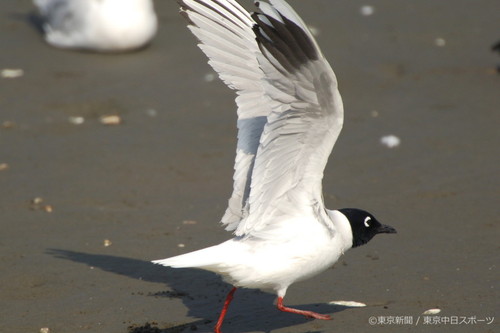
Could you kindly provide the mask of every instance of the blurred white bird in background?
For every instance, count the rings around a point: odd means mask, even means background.
[[[38,8],[43,20],[43,27],[46,41],[53,46],[61,48],[88,50],[100,52],[118,52],[134,50],[146,46],[154,36],[157,30],[157,20],[152,0],[32,0]]]

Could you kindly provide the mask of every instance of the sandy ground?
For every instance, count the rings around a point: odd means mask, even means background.
[[[150,49],[126,55],[104,55],[63,51],[49,47],[27,19],[33,8],[29,0],[0,1],[0,69],[23,69],[21,78],[0,78],[0,333],[36,332],[48,327],[51,333],[77,332],[116,333],[210,331],[229,287],[213,274],[195,270],[176,270],[153,266],[149,261],[215,244],[230,237],[218,224],[232,187],[232,168],[235,146],[235,118],[233,94],[214,77],[172,1],[156,1],[161,27]],[[372,211],[382,222],[395,226],[400,234],[379,236],[366,246],[348,252],[334,268],[313,279],[291,286],[285,304],[334,315],[332,321],[308,320],[277,311],[272,303],[275,296],[252,290],[238,290],[223,332],[499,332],[499,172],[500,76],[496,71],[500,58],[490,48],[500,38],[499,1],[376,1],[374,15],[361,16],[360,7],[372,1],[290,1],[307,21],[316,28],[320,45],[337,73],[346,109],[346,124],[325,172],[325,199],[329,208],[358,207]],[[331,300],[352,300],[366,303],[368,307],[356,308],[328,305]],[[392,150],[379,143],[384,135],[396,135],[402,142]],[[119,115],[124,123],[107,127],[98,120],[104,115]],[[443,310],[430,325],[421,314],[432,307]],[[83,117],[84,124],[74,124],[71,117]]]

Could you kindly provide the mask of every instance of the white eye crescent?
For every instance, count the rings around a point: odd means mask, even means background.
[[[364,223],[365,227],[370,227],[369,221],[371,220],[371,217],[369,216],[365,218]]]

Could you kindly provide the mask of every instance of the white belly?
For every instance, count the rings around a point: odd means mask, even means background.
[[[219,272],[227,282],[239,287],[252,288],[275,291],[279,296],[283,296],[288,286],[295,282],[303,280],[318,274],[332,266],[346,249],[340,235],[327,232],[323,226],[316,224],[316,226],[300,232],[300,238],[296,234],[288,240],[276,241],[269,241],[255,240],[242,241],[237,246],[238,240],[230,240],[232,251],[230,257],[217,267]]]

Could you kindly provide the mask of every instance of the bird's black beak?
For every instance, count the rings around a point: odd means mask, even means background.
[[[397,233],[396,229],[390,226],[382,224],[377,230],[377,233]]]

